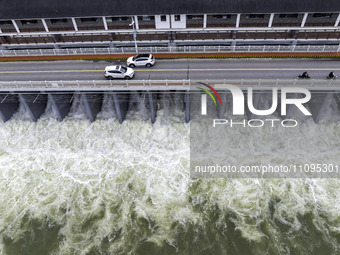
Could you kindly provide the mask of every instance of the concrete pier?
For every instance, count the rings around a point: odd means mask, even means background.
[[[188,123],[190,122],[190,94],[191,93],[187,92],[185,94],[185,122]]]
[[[253,100],[252,104],[253,108],[255,108],[257,110],[264,110],[264,109],[259,107],[260,105],[261,100],[261,96],[260,92],[257,92],[257,94],[254,90],[253,95]],[[249,104],[247,104],[248,108],[247,106],[246,110],[247,108],[246,113],[248,117],[248,119],[251,119],[258,118],[258,115],[256,115],[249,111],[249,106],[250,108]]]
[[[149,106],[151,121],[152,124],[155,123],[156,119],[156,112],[157,108],[156,110],[157,94],[155,93],[147,92],[148,96],[149,104],[148,104]]]
[[[296,107],[295,105],[287,105],[286,114],[286,118],[288,119],[292,118],[293,112],[298,109]],[[295,93],[289,98],[294,99],[301,98],[302,96],[302,95],[298,93]]]
[[[119,123],[122,123],[124,120],[128,111],[129,105],[129,100],[130,94],[126,93],[119,93],[113,92],[112,94],[114,102],[116,112]]]
[[[323,93],[321,90],[320,92],[314,93],[312,99],[308,102],[308,106],[312,114],[313,120],[318,124],[322,118],[326,110],[327,106],[329,106],[331,103],[333,95],[333,93]]]
[[[101,111],[102,104],[103,98],[103,94],[91,93],[83,93],[81,97],[87,112],[89,118],[91,122],[94,122],[98,113]]]
[[[226,117],[224,117],[227,107],[227,94],[223,93],[224,94],[220,93],[221,100],[222,102],[222,107],[219,103],[218,106],[218,116],[220,119],[224,119]]]
[[[57,115],[58,120],[61,121],[69,114],[72,104],[72,102],[73,94],[56,94],[48,93],[48,98],[51,103],[53,108]]]
[[[340,93],[334,93],[333,95],[336,102],[337,107],[339,110],[340,112]]]

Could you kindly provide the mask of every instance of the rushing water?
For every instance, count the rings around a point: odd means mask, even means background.
[[[119,124],[109,106],[113,102],[106,101],[97,121],[90,123],[85,117],[78,97],[69,117],[61,123],[55,120],[51,106],[47,107],[46,114],[36,123],[31,122],[22,109],[8,123],[0,123],[0,249],[3,254],[205,254],[340,254],[340,183],[338,179],[189,179],[189,125],[182,123],[183,113],[166,104],[167,100],[163,100],[156,123],[151,125],[141,104],[130,112],[126,122]],[[340,143],[340,123],[325,121],[310,134],[311,140],[322,129],[328,130],[326,140],[315,139],[315,146],[322,142],[325,150]],[[337,160],[339,153],[330,153]],[[281,140],[279,130],[273,131]],[[132,101],[140,101],[137,96]],[[245,129],[243,136],[249,135]]]

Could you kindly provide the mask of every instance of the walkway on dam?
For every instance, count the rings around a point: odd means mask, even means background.
[[[294,79],[304,71],[307,71],[313,79],[324,79],[331,70],[340,75],[340,60],[336,59],[156,59],[156,65],[150,68],[134,68],[135,72],[135,76],[133,80],[199,80],[248,79]],[[86,61],[80,60],[78,61],[53,61],[31,62],[0,62],[0,81],[44,81],[73,80],[105,80],[104,75],[104,68],[108,65],[126,65],[126,60],[90,60]]]

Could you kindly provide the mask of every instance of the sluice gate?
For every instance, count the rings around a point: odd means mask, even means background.
[[[8,83],[0,82],[0,117],[3,122],[10,120],[19,109],[23,109],[34,123],[43,115],[48,107],[52,107],[55,116],[59,121],[63,121],[70,114],[75,103],[80,104],[82,110],[92,123],[96,120],[100,112],[109,107],[119,122],[122,124],[129,112],[135,110],[136,96],[140,108],[147,112],[148,118],[152,124],[156,122],[158,112],[164,108],[176,108],[176,110],[167,110],[165,114],[180,113],[183,122],[189,123],[191,119],[201,115],[203,90],[198,89],[204,84],[199,81],[189,81],[104,81],[44,82]],[[299,81],[295,80],[285,81],[271,80],[253,81],[249,80],[235,81],[217,80],[219,81],[203,81],[216,88],[216,92],[211,91],[211,96],[216,98],[217,104],[208,96],[206,104],[209,115],[219,119],[232,118],[234,96],[230,90],[221,90],[217,85],[233,85],[242,91],[244,98],[245,119],[262,119],[266,117],[254,114],[250,109],[264,110],[275,109],[270,115],[280,118],[291,118],[302,113],[295,104],[289,104],[286,108],[286,114],[282,116],[281,105],[281,94],[280,89],[289,87],[302,88],[309,90],[312,96],[304,105],[311,114],[315,123],[319,123],[330,108],[340,113],[340,81],[327,81],[326,85],[324,81]],[[289,99],[303,98],[305,94],[296,92],[288,95]],[[277,100],[273,103],[273,88],[277,89]],[[247,101],[251,92],[252,101]],[[104,107],[106,101],[112,102]],[[251,87],[251,91],[247,89]]]

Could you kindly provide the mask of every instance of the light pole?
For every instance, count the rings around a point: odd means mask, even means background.
[[[132,23],[128,25],[133,27],[133,36],[135,45],[136,53],[138,53],[137,41],[136,40],[137,32],[136,34],[135,24],[134,17],[132,17]]]

